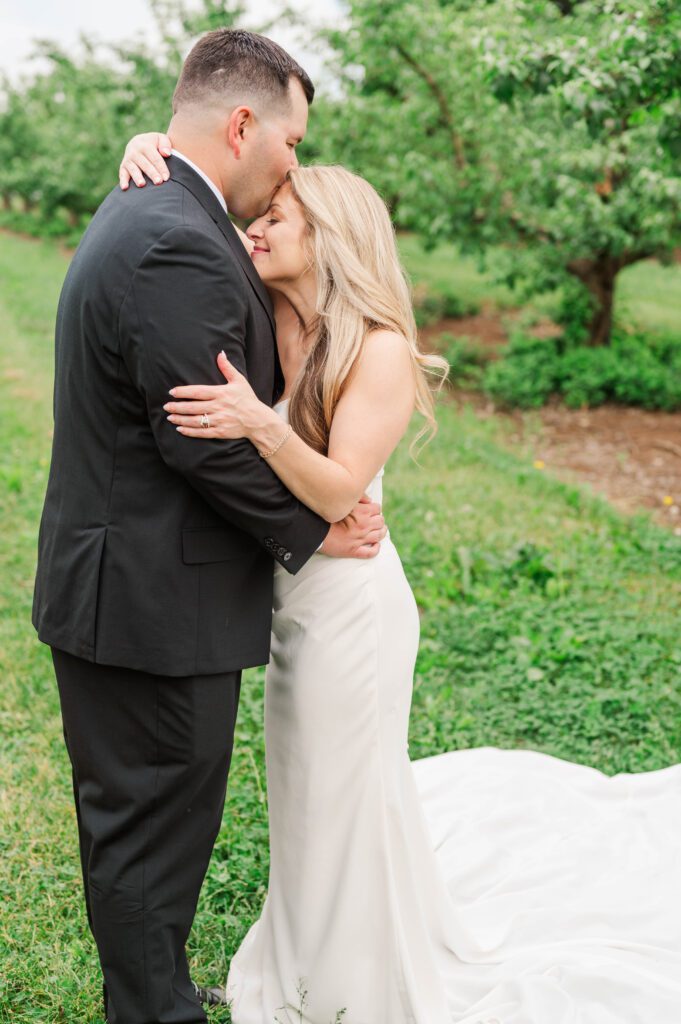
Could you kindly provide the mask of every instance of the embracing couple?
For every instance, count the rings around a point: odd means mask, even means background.
[[[246,32],[221,30],[203,37],[188,56],[174,94],[168,182],[161,187],[115,191],[101,204],[72,261],[61,294],[57,320],[54,453],[40,534],[34,623],[53,654],[74,783],[88,916],[101,959],[109,1024],[193,1024],[206,1019],[187,968],[185,945],[223,810],[242,668],[267,663],[267,766],[271,838],[271,879],[264,913],[233,959],[227,991],[236,1022],[273,1022],[277,1007],[297,1004],[296,985],[305,977],[313,1020],[349,1005],[351,1021],[399,1020],[410,999],[391,917],[393,879],[388,861],[406,752],[407,721],[418,630],[417,608],[380,514],[382,466],[403,435],[416,405],[432,420],[432,404],[388,213],[372,186],[340,168],[298,168],[295,149],[305,134],[313,86],[303,69],[274,42]],[[226,213],[253,221],[246,248]]]
[[[621,780],[532,751],[462,750],[411,764],[406,745],[419,625],[418,609],[381,515],[383,467],[417,409],[433,429],[433,405],[425,371],[446,369],[442,360],[419,353],[410,301],[386,207],[369,183],[337,167],[298,168],[295,151],[304,134],[314,89],[305,71],[273,41],[245,32],[219,29],[201,39],[188,56],[176,88],[169,136],[136,136],[121,166],[121,185],[101,205],[70,264],[57,314],[54,449],[40,536],[33,622],[53,655],[73,779],[88,918],[99,951],[108,1024],[199,1024],[207,1019],[202,1003],[228,1002],[234,1024],[331,1024],[339,1013],[346,1024],[568,1024],[603,1024],[645,1006],[646,1024],[671,1024],[681,991],[677,916],[669,896],[679,850],[663,844],[646,881],[645,913],[622,919],[621,902],[635,900],[640,881],[629,861],[632,815],[604,815]],[[223,810],[242,669],[267,662],[265,719],[271,865],[266,903],[216,988],[199,989],[190,976],[185,947]],[[656,783],[654,807],[671,823],[674,812],[658,798],[677,794],[678,776]],[[599,869],[590,854],[615,833],[618,839]],[[653,790],[627,782],[627,807]],[[595,977],[592,958],[599,945],[608,952]],[[227,213],[252,222],[244,238]]]

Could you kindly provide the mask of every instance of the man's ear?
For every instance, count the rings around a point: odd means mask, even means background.
[[[228,124],[228,144],[233,153],[235,158],[239,160],[241,153],[241,146],[243,142],[247,128],[253,123],[253,115],[251,109],[245,106],[241,106],[234,109],[230,116]]]

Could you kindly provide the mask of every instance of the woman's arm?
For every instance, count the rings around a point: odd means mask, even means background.
[[[330,436],[328,457],[321,455],[293,433],[268,461],[272,469],[295,496],[329,522],[341,521],[354,507],[375,475],[388,458],[405,432],[414,407],[415,385],[411,357],[404,339],[395,332],[380,329],[367,337],[360,360],[335,411]],[[220,437],[246,436],[261,452],[276,448],[287,430],[277,413],[256,398],[240,374],[223,361],[221,366],[230,383],[224,388],[173,388],[174,396],[200,400],[184,404],[170,403],[165,407],[179,431],[187,436]],[[198,425],[201,413],[209,415],[211,426],[205,429]],[[222,391],[218,400],[214,393]]]

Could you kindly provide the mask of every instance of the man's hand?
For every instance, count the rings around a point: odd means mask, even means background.
[[[359,503],[345,519],[333,524],[320,550],[321,553],[331,557],[368,559],[376,556],[380,549],[380,543],[387,534],[387,528],[381,512],[381,506],[370,500],[366,495],[361,498]]]

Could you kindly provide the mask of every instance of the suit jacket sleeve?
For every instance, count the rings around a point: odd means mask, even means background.
[[[246,374],[245,343],[248,306],[244,292],[249,286],[240,270],[221,246],[197,228],[179,226],[167,231],[146,253],[135,272],[120,311],[119,335],[123,357],[131,376],[145,397],[150,424],[163,461],[186,479],[224,519],[253,536],[291,573],[295,573],[321,545],[330,525],[297,500],[280,481],[248,440],[206,440],[182,437],[168,421],[163,406],[169,399],[169,388],[183,383],[224,383],[215,361],[221,348],[240,372]]]

